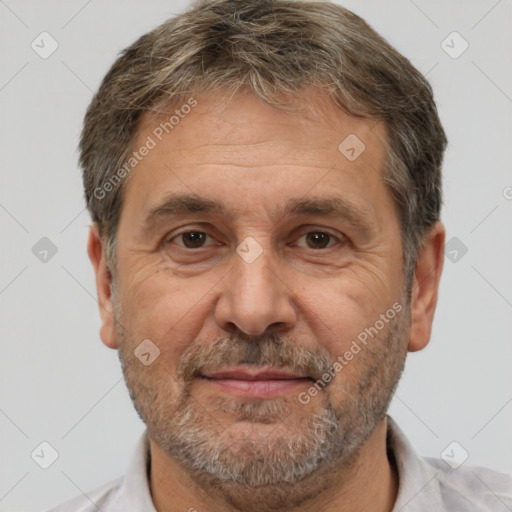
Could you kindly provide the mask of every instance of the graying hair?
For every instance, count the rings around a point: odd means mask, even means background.
[[[115,273],[116,234],[126,179],[113,183],[111,191],[100,198],[95,192],[112,179],[130,156],[141,115],[162,113],[196,95],[224,91],[231,94],[239,90],[249,90],[271,105],[284,110],[290,107],[285,98],[299,97],[307,86],[327,92],[340,109],[352,115],[383,121],[387,134],[386,146],[388,157],[385,165],[384,180],[392,194],[401,223],[404,267],[407,284],[412,282],[418,249],[428,231],[439,219],[441,203],[441,164],[447,140],[439,119],[430,84],[418,70],[357,15],[335,4],[327,2],[288,0],[212,0],[196,2],[188,11],[167,21],[142,37],[122,52],[105,77],[86,114],[80,145],[80,156],[87,206],[101,234],[109,267]]]

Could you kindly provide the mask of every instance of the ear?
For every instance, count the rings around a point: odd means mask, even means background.
[[[114,326],[114,319],[113,300],[111,288],[112,280],[110,271],[107,267],[102,243],[97,226],[98,225],[94,225],[90,228],[87,248],[89,257],[94,268],[96,284],[101,322],[100,336],[104,344],[108,347],[113,349],[117,348],[117,341]]]
[[[415,274],[412,286],[411,297],[411,324],[409,336],[408,350],[412,352],[423,349],[428,343],[430,339],[433,319],[438,297],[438,289],[444,261],[445,227],[439,222],[432,227],[420,248],[418,254]]]

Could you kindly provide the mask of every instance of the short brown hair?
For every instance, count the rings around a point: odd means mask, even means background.
[[[447,140],[439,119],[431,88],[424,76],[357,15],[333,3],[295,0],[212,0],[198,2],[184,13],[168,20],[124,50],[108,72],[86,113],[80,145],[80,155],[87,206],[106,243],[106,256],[111,268],[115,265],[115,242],[125,180],[113,179],[129,157],[141,114],[152,112],[162,112],[196,94],[203,94],[224,89],[233,92],[241,88],[248,89],[276,108],[286,108],[281,101],[284,95],[299,97],[304,87],[315,87],[328,92],[338,107],[349,114],[383,121],[387,129],[387,158],[384,179],[393,196],[401,222],[404,263],[407,282],[411,282],[418,249],[426,233],[439,218],[441,203],[441,164]],[[111,183],[108,194],[98,193],[106,182]]]

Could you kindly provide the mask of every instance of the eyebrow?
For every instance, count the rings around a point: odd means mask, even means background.
[[[353,226],[365,232],[371,232],[373,223],[369,214],[365,209],[344,198],[338,196],[324,197],[314,197],[290,199],[283,210],[275,212],[276,216],[286,217],[291,216],[316,216],[341,218]],[[199,213],[218,215],[224,215],[228,213],[224,205],[219,201],[198,196],[194,194],[187,194],[183,195],[169,195],[159,204],[151,208],[143,220],[144,226],[148,228],[160,221],[175,216],[182,216]]]

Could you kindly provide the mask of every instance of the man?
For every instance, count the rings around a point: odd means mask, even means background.
[[[123,52],[106,76],[86,115],[80,148],[87,204],[93,219],[87,250],[95,270],[104,344],[119,351],[125,379],[136,409],[147,426],[125,477],[53,510],[120,512],[229,511],[505,511],[512,508],[511,478],[486,469],[462,467],[452,472],[444,462],[420,459],[386,412],[409,351],[421,350],[429,341],[443,261],[444,228],[440,221],[442,158],[446,143],[429,84],[411,64],[357,16],[334,4],[320,2],[215,0],[200,3],[144,36]]]

